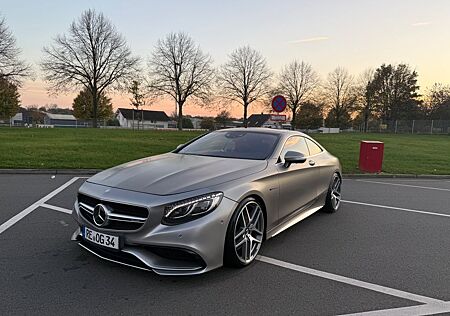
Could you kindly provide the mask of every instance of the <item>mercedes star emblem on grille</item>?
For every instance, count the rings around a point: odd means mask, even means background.
[[[109,212],[105,206],[101,204],[97,204],[94,209],[93,214],[93,220],[96,225],[100,227],[106,226],[108,224]]]

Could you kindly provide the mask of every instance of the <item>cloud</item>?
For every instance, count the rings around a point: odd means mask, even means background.
[[[287,42],[290,44],[306,43],[311,42],[324,41],[329,39],[329,37],[323,36],[317,36],[319,37],[314,37],[310,38],[295,40]]]
[[[421,22],[417,22],[410,25],[416,27],[421,26],[427,26],[432,24],[432,22],[428,21],[425,21]]]

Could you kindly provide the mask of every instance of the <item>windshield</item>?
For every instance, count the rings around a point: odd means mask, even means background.
[[[272,153],[278,141],[278,135],[269,133],[238,131],[231,131],[227,132],[215,132],[208,134],[189,144],[177,152],[183,154],[232,158],[260,160],[263,160],[269,157]]]

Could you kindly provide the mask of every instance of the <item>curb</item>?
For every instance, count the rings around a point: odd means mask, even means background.
[[[344,174],[343,177],[348,179],[369,178],[390,178],[417,179],[450,179],[450,175],[430,175],[424,174],[426,175],[418,174]]]
[[[0,174],[47,174],[58,175],[56,174],[65,175],[93,175],[103,170],[104,169],[0,169]],[[344,178],[350,179],[367,178],[394,178],[417,179],[450,179],[450,175],[438,175],[396,174],[386,174],[383,173],[379,174],[344,174]]]
[[[56,174],[65,175],[93,175],[103,170],[101,169],[0,169],[0,174],[47,174],[58,175]]]

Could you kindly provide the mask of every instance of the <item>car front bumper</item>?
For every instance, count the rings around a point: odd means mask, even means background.
[[[72,240],[77,241],[80,246],[103,259],[146,270],[150,270],[162,275],[191,275],[203,273],[223,265],[223,257],[225,238],[229,221],[234,210],[237,206],[237,202],[224,197],[218,207],[211,213],[190,222],[172,226],[162,225],[161,221],[164,205],[186,198],[186,194],[174,196],[159,196],[110,188],[86,182],[80,189],[81,193],[97,198],[101,200],[133,204],[145,205],[150,212],[147,220],[142,227],[135,231],[115,230],[98,227],[85,218],[80,209],[77,201],[74,206],[72,214],[79,226],[72,236]],[[83,239],[81,232],[81,226],[85,226],[95,231],[120,237],[120,250],[115,250],[103,247]]]

